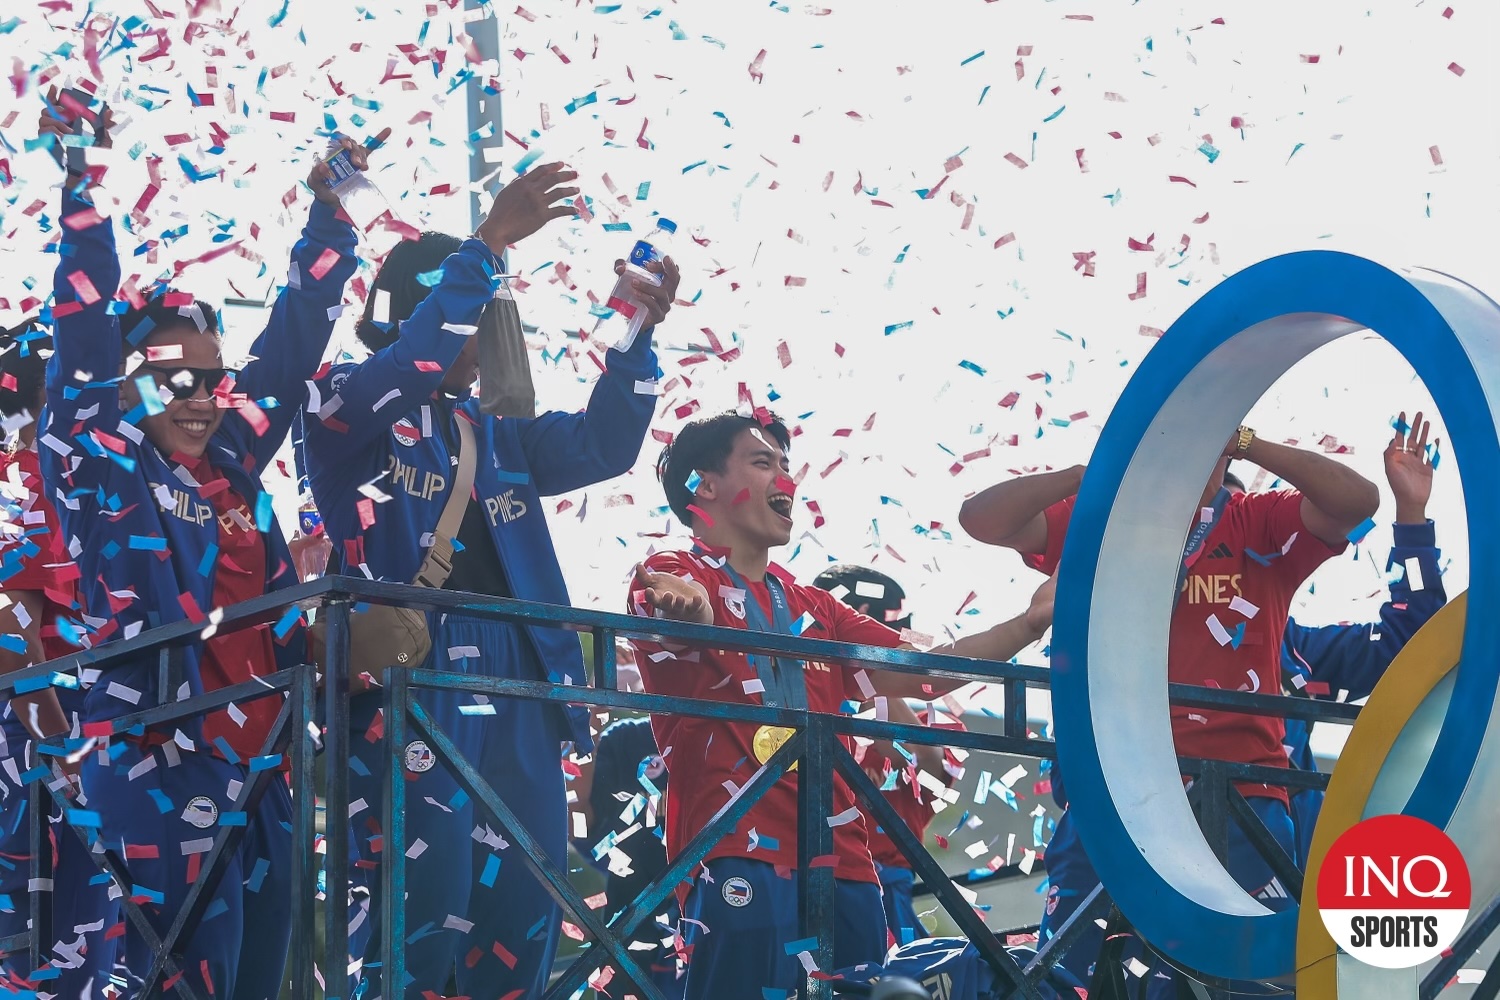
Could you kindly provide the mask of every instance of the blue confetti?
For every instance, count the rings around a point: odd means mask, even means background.
[[[1354,529],[1346,536],[1350,542],[1357,545],[1363,540],[1370,531],[1374,529],[1376,523],[1373,518],[1368,518]]]

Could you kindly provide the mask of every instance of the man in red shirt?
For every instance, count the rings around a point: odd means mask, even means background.
[[[1261,439],[1244,426],[1229,441],[1204,490],[1183,557],[1182,583],[1171,621],[1168,672],[1170,682],[1271,694],[1280,692],[1280,649],[1294,593],[1317,566],[1346,547],[1348,535],[1376,512],[1380,498],[1375,484],[1327,456]],[[1032,567],[1051,574],[1058,564],[1083,468],[1075,468],[1019,478],[990,487],[963,503],[959,523],[977,540],[1016,549]],[[1173,705],[1171,715],[1177,754],[1275,767],[1288,767],[1282,719]],[[1232,824],[1228,870],[1238,883],[1273,911],[1292,903],[1266,863]],[[1239,783],[1237,787],[1289,856],[1295,856],[1295,842],[1285,788],[1275,785]],[[1049,912],[1056,908],[1058,895],[1079,888],[1065,859],[1088,865],[1080,851],[1059,850],[1076,839],[1071,813],[1064,812],[1048,850]],[[1262,493],[1234,492],[1223,486],[1228,462],[1243,457],[1293,488]],[[1084,966],[1096,956],[1073,949]]]
[[[851,609],[823,590],[796,584],[769,560],[769,550],[791,540],[794,484],[788,475],[789,432],[778,419],[762,410],[756,419],[729,412],[685,425],[657,465],[672,510],[699,538],[693,551],[656,553],[638,568],[629,606],[635,614],[888,647],[903,646],[901,634]],[[786,946],[796,940],[797,774],[789,771],[712,850],[682,902],[689,956],[687,1000],[725,1000],[785,996],[801,988],[805,971]],[[665,823],[668,859],[676,856],[790,735],[788,730],[689,716],[653,715],[652,729],[674,778]],[[836,863],[835,966],[842,967],[883,959],[886,940],[885,922],[865,825],[849,787],[835,775],[831,815]],[[742,654],[638,643],[643,681],[651,693],[756,704],[776,673]],[[931,697],[959,686],[951,681],[829,664],[807,663],[800,676],[809,710],[836,714],[846,699]],[[1041,637],[1051,621],[1051,580],[1039,589],[1026,613],[934,651],[1004,661]]]

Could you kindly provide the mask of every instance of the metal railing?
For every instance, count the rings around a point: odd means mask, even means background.
[[[343,577],[326,577],[226,608],[218,631],[284,620],[289,608],[317,609],[327,624],[326,677],[321,683],[312,665],[123,716],[109,725],[110,738],[198,716],[234,703],[285,693],[288,698],[262,751],[267,757],[289,753],[294,805],[290,972],[294,997],[347,996],[350,924],[339,887],[349,886],[349,859],[338,824],[349,815],[349,614],[363,604],[397,605],[477,620],[566,628],[593,633],[593,687],[421,669],[388,669],[384,676],[386,767],[380,895],[384,901],[404,899],[406,856],[404,746],[415,737],[428,743],[463,788],[520,850],[530,872],[592,940],[550,986],[548,1000],[572,996],[606,962],[650,1000],[661,995],[625,944],[718,842],[794,763],[799,765],[798,856],[799,934],[818,943],[812,954],[818,969],[832,972],[834,868],[809,863],[834,853],[828,815],[837,773],[911,864],[913,871],[1016,997],[1033,998],[1047,973],[1091,922],[1113,909],[1101,886],[1022,968],[849,754],[840,737],[863,737],[1055,760],[1055,744],[1027,733],[1026,691],[1049,686],[1045,668],[662,620]],[[795,732],[630,905],[605,919],[596,913],[424,706],[419,694],[435,690],[780,726]],[[614,648],[617,637],[873,667],[884,670],[999,685],[1005,694],[1002,732],[960,732],[792,709],[620,691]],[[1222,858],[1231,822],[1239,825],[1295,897],[1300,891],[1301,874],[1234,789],[1234,781],[1261,782],[1297,789],[1327,787],[1326,774],[1181,757],[1206,837]],[[199,998],[180,966],[180,947],[196,928],[245,827],[222,826],[189,898],[163,935],[131,897],[128,864],[104,844],[90,844],[101,868],[121,886],[126,920],[156,956],[142,995]],[[171,691],[175,652],[199,639],[205,623],[181,622],[0,677],[0,696],[36,679],[156,655],[161,665],[159,691]],[[1353,721],[1357,706],[1173,684],[1168,692],[1174,704],[1314,721]],[[32,878],[50,878],[44,805],[49,791],[63,809],[72,806],[42,765],[31,770]],[[324,754],[328,904],[323,907],[322,963],[316,960],[315,754]],[[1423,986],[1424,1000],[1437,993],[1500,923],[1500,904],[1492,904]],[[382,979],[387,984],[405,982],[405,907],[383,908]],[[38,968],[52,939],[48,893],[31,893],[32,931],[0,941],[0,951],[28,947]],[[269,767],[251,773],[234,807],[251,811],[279,770]],[[809,975],[804,996],[818,1000],[832,996],[829,981]],[[57,740],[40,747],[43,755],[79,749]],[[88,828],[71,827],[88,844]]]

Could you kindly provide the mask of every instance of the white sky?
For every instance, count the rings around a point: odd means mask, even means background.
[[[740,356],[686,364],[682,351],[662,351],[667,386],[655,427],[672,431],[685,404],[710,412],[733,406],[739,382],[800,424],[792,465],[808,464],[798,501],[816,500],[829,522],[818,530],[802,505],[800,548],[784,563],[807,579],[829,561],[874,561],[905,584],[921,630],[940,631],[968,601],[967,628],[1009,617],[1039,580],[1010,554],[970,544],[955,523],[962,497],[1022,468],[1086,461],[1116,395],[1154,341],[1140,327],[1163,328],[1221,278],[1274,253],[1324,247],[1449,271],[1495,293],[1493,232],[1500,217],[1494,6],[1469,1],[1365,5],[1344,0],[1137,4],[1008,0],[937,5],[879,0],[825,7],[689,1],[655,8],[526,1],[503,19],[503,130],[580,170],[594,219],[552,226],[511,255],[529,285],[519,299],[525,319],[539,327],[536,379],[542,406],[581,407],[595,371],[576,335],[593,327],[587,295],[608,293],[611,263],[659,212],[678,221],[683,300],[659,333],[663,346],[706,345],[705,327]],[[212,300],[266,294],[306,214],[306,193],[285,211],[281,199],[307,171],[324,112],[358,135],[395,128],[377,180],[409,223],[467,232],[464,90],[447,91],[466,57],[454,38],[465,16],[443,2],[374,4],[321,0],[274,1],[161,0],[157,19],[143,0],[95,0],[93,13],[168,28],[169,53],[142,63],[154,40],[100,62],[117,108],[130,107],[108,192],[129,211],[145,188],[144,153],[166,153],[165,184],[142,236],[189,226],[172,246],[133,261],[144,274],[198,256],[226,233],[264,257],[190,269],[179,283]],[[54,215],[56,169],[22,145],[34,132],[38,72],[86,73],[78,14],[27,10],[0,16],[0,43],[24,73],[0,97],[0,137],[15,180],[1,190],[0,317],[14,321],[30,284],[46,290],[55,259],[38,253]],[[1432,407],[1405,362],[1369,334],[1321,350],[1282,380],[1247,419],[1264,435],[1313,443],[1330,434],[1355,448],[1348,461],[1374,479],[1396,410]],[[671,524],[649,469],[659,447],[649,439],[634,474],[575,496],[552,524],[574,599],[579,605],[620,608],[628,569]],[[1326,565],[1296,606],[1310,623],[1368,618],[1379,607],[1388,527],[1382,523],[1358,556]],[[1433,503],[1454,594],[1467,582],[1466,532],[1453,456],[1444,456]],[[234,347],[258,329],[250,310],[227,312]],[[188,185],[175,154],[225,176]],[[1072,255],[1094,251],[1095,277],[1082,276]],[[213,107],[189,108],[186,87],[215,97]],[[221,154],[210,152],[215,122],[231,135]],[[507,139],[502,177],[524,152]],[[992,448],[954,473],[955,456]],[[289,510],[289,482],[270,483]],[[429,58],[412,66],[401,44]],[[1130,299],[1143,272],[1148,294]]]

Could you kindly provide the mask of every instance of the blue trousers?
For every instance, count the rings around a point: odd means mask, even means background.
[[[1039,937],[1044,944],[1081,904],[1099,880],[1077,834],[1070,809],[1060,819],[1044,854],[1049,886]],[[1296,903],[1282,891],[1270,868],[1236,824],[1231,821],[1227,869],[1236,882],[1273,911],[1280,911]],[[1105,938],[1102,930],[1093,923],[1074,942],[1060,964],[1081,981],[1087,984]],[[1247,799],[1251,807],[1289,856],[1296,859],[1292,820],[1286,807],[1278,800],[1258,797]],[[1177,971],[1163,962],[1154,962],[1140,982],[1131,983],[1133,996],[1152,1000],[1175,1000]],[[1143,957],[1143,947],[1132,941],[1121,955],[1122,961]]]
[[[378,892],[372,897],[363,996],[420,1000],[425,990],[442,995],[455,972],[460,993],[476,1000],[496,1000],[518,990],[537,998],[546,990],[562,920],[558,907],[526,866],[521,850],[477,808],[433,750],[413,734],[405,749],[407,873],[406,887],[407,981],[404,991],[382,990],[379,969],[383,922]],[[495,714],[463,714],[461,706],[478,704],[472,695],[424,689],[416,698],[543,847],[552,862],[566,871],[566,806],[557,711],[537,703],[501,698],[489,700]],[[528,640],[513,626],[449,618],[434,631],[433,668],[529,678],[543,676]],[[352,700],[350,802],[364,801],[368,808],[352,817],[361,852],[368,863],[378,864],[382,855],[382,786],[387,756],[386,741],[365,738],[381,707],[383,696],[378,691]],[[471,645],[480,651],[479,661],[451,658],[450,651]],[[372,886],[379,887],[378,867],[363,872]]]
[[[1309,860],[1313,832],[1320,814],[1325,795],[1322,790],[1309,789],[1291,794],[1291,809],[1295,833],[1297,852],[1294,859],[1300,869],[1305,870]]]
[[[126,859],[133,899],[139,900],[157,933],[166,933],[196,879],[210,842],[234,807],[230,791],[251,780],[247,768],[201,752],[181,752],[174,766],[160,749],[146,750],[129,743],[116,748],[110,763],[101,765],[92,754],[80,773],[89,809],[98,812],[105,844],[156,848],[156,857],[137,855]],[[276,1000],[280,993],[290,939],[287,909],[291,891],[291,798],[285,781],[273,778],[258,808],[246,818],[246,832],[199,924],[183,948],[182,972],[195,988],[220,1000]],[[133,981],[147,973],[152,956],[137,934],[125,934],[125,964]]]
[[[795,953],[788,955],[786,946],[798,940],[797,878],[780,878],[770,863],[738,858],[718,858],[708,864],[712,883],[702,876],[688,893],[684,909],[684,941],[690,948],[685,996],[689,1000],[765,1000],[799,993],[806,974]],[[834,969],[882,961],[886,951],[886,929],[878,884],[840,880],[836,882],[835,906]]]
[[[888,929],[898,947],[927,936],[927,932],[914,907],[913,896],[914,874],[910,869],[876,863],[876,869],[881,885],[883,906]]]
[[[42,950],[51,960],[34,974],[27,949],[3,956],[5,981],[30,980],[36,989],[62,997],[103,996],[119,950],[119,938],[110,936],[120,921],[120,903],[109,898],[108,876],[101,872],[75,831],[62,823],[62,810],[52,808],[49,844],[44,848],[52,853],[53,879],[51,898],[53,913],[51,940]],[[0,894],[0,938],[20,933],[29,928],[30,805],[27,786],[16,786],[6,776],[0,781]],[[18,756],[18,770],[24,772],[32,762]]]

